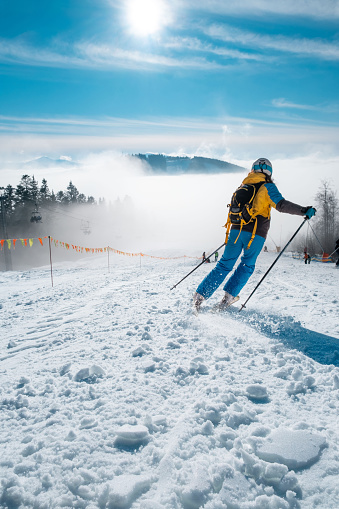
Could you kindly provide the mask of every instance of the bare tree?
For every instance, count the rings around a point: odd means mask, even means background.
[[[334,189],[329,181],[326,180],[321,182],[321,185],[315,197],[317,207],[317,211],[315,225],[316,232],[323,246],[323,249],[328,253],[332,251],[335,241],[338,236],[338,219],[339,203],[336,190]]]

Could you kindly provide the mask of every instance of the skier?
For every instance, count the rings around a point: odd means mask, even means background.
[[[238,258],[243,251],[241,261],[236,269],[223,288],[225,293],[219,305],[219,310],[225,309],[239,299],[238,295],[254,271],[256,259],[263,247],[270,225],[270,211],[272,206],[280,212],[307,217],[309,219],[314,216],[316,209],[312,206],[303,207],[289,201],[285,200],[272,180],[272,164],[267,158],[259,158],[253,164],[250,172],[241,185],[261,183],[254,197],[252,209],[254,217],[246,225],[232,225],[226,246],[223,255],[215,267],[205,278],[198,287],[193,297],[194,308],[198,311],[203,301],[211,296],[232,270]]]
[[[210,259],[206,257],[206,253],[204,252],[203,251],[202,260],[206,263],[210,263]]]
[[[219,261],[218,260],[218,257],[219,255],[217,250],[215,253],[215,262]]]

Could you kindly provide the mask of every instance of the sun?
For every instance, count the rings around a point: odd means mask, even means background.
[[[166,10],[164,2],[161,0],[128,0],[127,7],[127,15],[130,28],[134,35],[143,36],[148,36],[160,31],[162,27],[166,24]]]

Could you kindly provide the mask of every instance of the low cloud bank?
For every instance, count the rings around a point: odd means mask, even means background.
[[[40,184],[42,178],[46,178],[51,190],[66,189],[70,179],[84,195],[105,199],[105,205],[99,216],[83,210],[79,213],[78,223],[90,220],[91,234],[82,238],[83,242],[91,245],[94,241],[117,248],[139,251],[145,251],[168,248],[179,249],[189,253],[199,253],[203,251],[211,251],[220,245],[224,239],[225,231],[223,227],[226,221],[228,211],[227,206],[233,193],[247,173],[213,174],[165,175],[167,176],[150,175],[141,159],[110,151],[89,154],[78,160],[74,166],[59,166],[43,168],[31,167],[25,172],[34,176]],[[327,179],[333,184],[334,188],[339,189],[339,156],[325,159],[319,152],[308,157],[272,159],[274,180],[285,198],[301,205],[313,205],[315,195],[323,179]],[[268,242],[269,249],[284,244],[300,223],[301,218],[272,211],[272,225]],[[19,170],[7,170],[3,169],[3,186],[8,184],[17,185],[22,174]],[[63,240],[68,241],[71,229],[67,216],[57,235],[65,235]],[[252,160],[243,159],[232,162],[245,168],[251,168]],[[61,160],[72,164],[70,156],[64,155]],[[258,155],[270,157],[267,153]]]

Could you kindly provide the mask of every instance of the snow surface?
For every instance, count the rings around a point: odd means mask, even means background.
[[[240,314],[239,308],[275,257],[275,253],[261,253],[255,274],[242,293],[240,301],[225,313],[212,313],[213,306],[223,296],[220,288],[196,317],[191,308],[191,297],[197,285],[214,265],[203,265],[173,291],[168,290],[191,270],[196,261],[141,259],[113,255],[109,272],[105,255],[87,257],[74,264],[60,264],[54,267],[54,288],[51,287],[49,267],[36,270],[0,274],[1,350],[0,377],[0,478],[0,507],[5,508],[196,509],[272,509],[303,508],[337,509],[339,505],[339,432],[338,428],[339,368],[338,271],[331,265],[307,264],[284,255]]]

